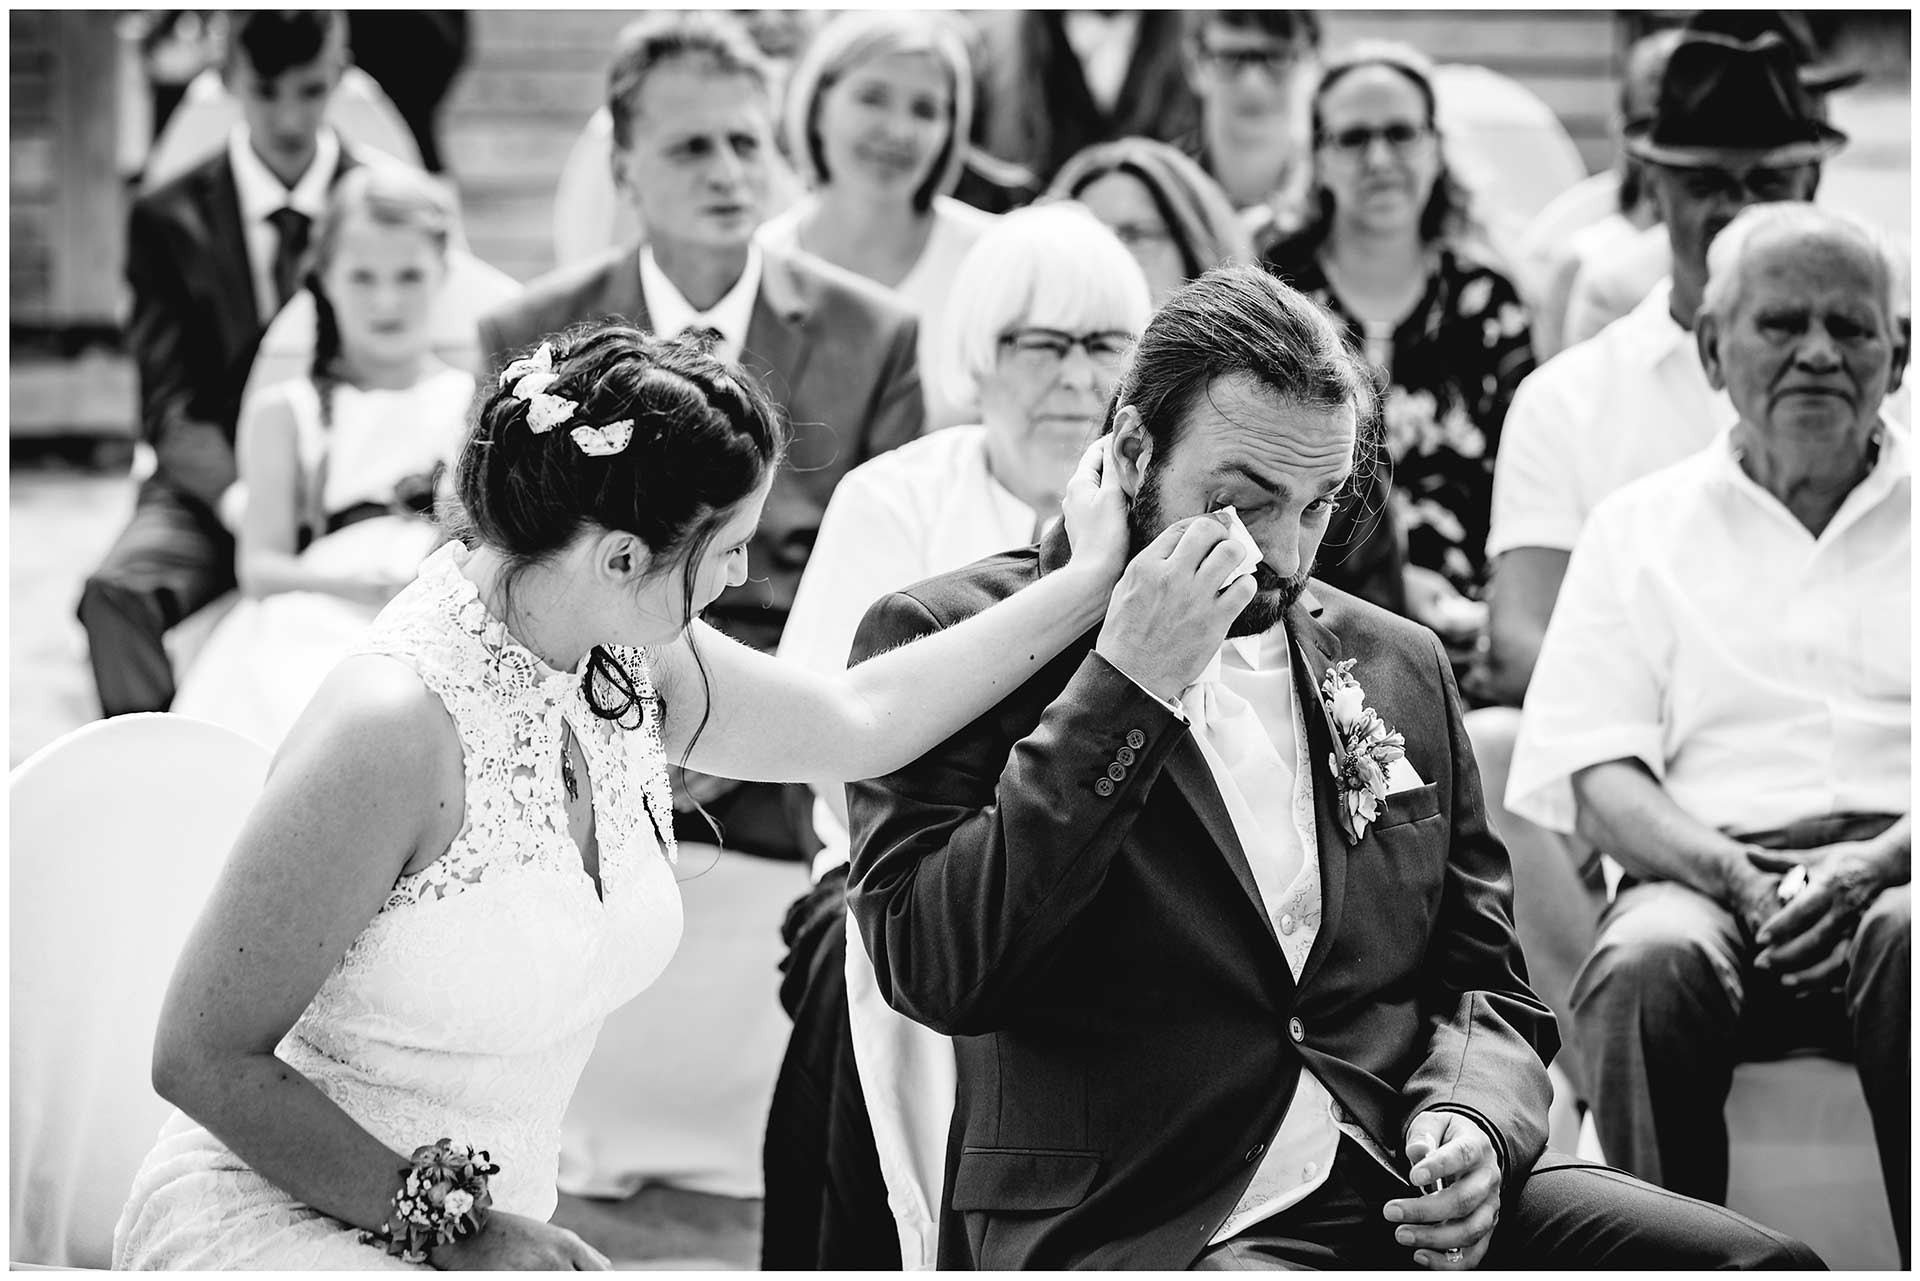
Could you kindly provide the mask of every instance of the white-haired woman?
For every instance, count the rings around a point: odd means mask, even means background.
[[[935,13],[907,11],[853,11],[834,17],[811,40],[789,78],[782,141],[810,193],[760,229],[763,244],[804,251],[895,291],[924,320],[932,317],[953,286],[960,262],[993,217],[951,198],[966,160],[973,113],[973,77],[965,42],[950,18]],[[969,420],[970,407],[943,401],[929,392],[929,428]],[[930,346],[923,323],[920,353],[923,370],[929,363]]]
[[[932,359],[923,374],[954,402],[978,404],[979,421],[924,436],[858,467],[841,481],[826,511],[779,652],[822,671],[843,671],[856,628],[870,603],[891,591],[996,552],[1031,543],[1055,516],[1075,463],[1098,428],[1132,345],[1152,313],[1150,286],[1127,248],[1081,205],[1059,203],[1004,214],[973,246],[932,329]],[[931,1268],[947,1121],[956,1073],[948,1041],[886,1008],[863,948],[848,945],[845,888],[848,845],[844,791],[818,788],[814,824],[825,846],[814,862],[815,888],[790,910],[784,932],[791,951],[781,997],[796,1024],[770,1114],[762,1263],[765,1268]],[[800,1081],[832,1091],[827,1116],[807,1109]],[[857,1064],[830,1053],[846,1042],[837,1023],[851,1018]],[[871,1113],[874,1139],[829,1131],[862,1122]]]

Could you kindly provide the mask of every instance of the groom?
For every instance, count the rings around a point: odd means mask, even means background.
[[[1253,268],[1216,269],[1171,299],[1145,333],[1108,416],[1138,552],[1173,522],[1231,505],[1258,546],[1257,595],[1222,636],[1139,628],[1122,609],[986,716],[904,771],[852,787],[854,911],[884,995],[899,1011],[955,1038],[960,1082],[947,1151],[939,1261],[957,1268],[1617,1267],[1819,1266],[1811,1250],[1736,1215],[1543,1150],[1549,1090],[1544,1062],[1559,1045],[1552,1014],[1529,989],[1512,924],[1508,856],[1487,823],[1449,663],[1432,633],[1307,579],[1330,510],[1363,450],[1373,384],[1331,324],[1303,297]],[[1065,562],[1059,537],[931,580],[875,604],[856,639],[856,661],[972,614]],[[1351,740],[1365,708],[1404,738],[1404,756]],[[1364,755],[1377,761],[1385,797],[1349,788]],[[1323,698],[1347,674],[1359,691]]]

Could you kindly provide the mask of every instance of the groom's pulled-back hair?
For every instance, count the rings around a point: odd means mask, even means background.
[[[1250,377],[1287,402],[1322,411],[1352,405],[1356,416],[1355,477],[1370,476],[1378,451],[1378,378],[1328,315],[1310,299],[1261,268],[1231,264],[1210,270],[1174,294],[1146,327],[1110,404],[1103,432],[1111,432],[1119,406],[1135,406],[1157,458],[1168,458],[1183,426],[1217,379],[1237,375]]]

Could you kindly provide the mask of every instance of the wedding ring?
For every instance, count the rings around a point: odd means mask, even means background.
[[[1463,1261],[1463,1250],[1459,1246],[1446,1249],[1445,1253],[1448,1261],[1452,1263],[1458,1263]]]

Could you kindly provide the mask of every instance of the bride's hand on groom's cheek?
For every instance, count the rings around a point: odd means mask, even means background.
[[[1419,1115],[1408,1128],[1407,1157],[1411,1165],[1410,1178],[1416,1189],[1428,1188],[1428,1194],[1388,1202],[1382,1214],[1395,1225],[1396,1241],[1414,1250],[1415,1262],[1432,1270],[1460,1270],[1478,1267],[1484,1258],[1499,1216],[1501,1177],[1493,1142],[1479,1125],[1461,1113],[1430,1110]]]
[[[1117,580],[1127,563],[1129,548],[1128,503],[1111,456],[1112,437],[1108,434],[1093,442],[1085,451],[1062,497],[1062,513],[1072,552],[1074,566],[1103,571],[1109,583]]]

